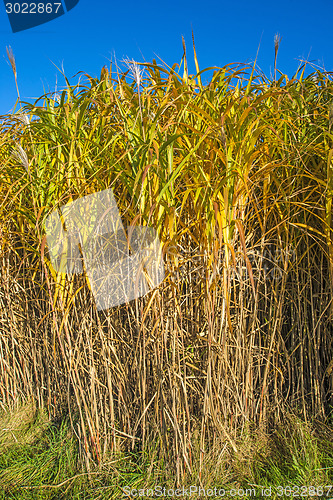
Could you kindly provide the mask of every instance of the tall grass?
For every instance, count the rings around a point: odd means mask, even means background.
[[[19,398],[32,398],[54,418],[67,413],[80,446],[82,464],[101,463],[111,454],[128,450],[152,453],[173,469],[178,485],[186,474],[204,467],[206,454],[222,440],[237,454],[237,437],[253,422],[263,428],[277,425],[288,407],[307,420],[311,416],[324,420],[329,416],[332,403],[333,348],[332,343],[332,295],[333,255],[331,214],[333,190],[331,111],[333,91],[331,75],[318,70],[305,78],[305,63],[290,81],[283,73],[271,82],[254,67],[232,64],[216,70],[206,85],[195,54],[197,75],[189,75],[185,53],[181,67],[131,63],[135,81],[129,81],[129,71],[102,68],[100,79],[86,75],[86,84],[68,85],[59,96],[47,95],[13,115],[3,117],[0,140],[1,260],[0,405],[12,407]],[[49,212],[76,198],[108,188],[113,189],[124,225],[153,225],[163,243],[166,277],[162,285],[144,297],[106,311],[97,312],[86,276],[56,273],[50,263],[43,223]]]

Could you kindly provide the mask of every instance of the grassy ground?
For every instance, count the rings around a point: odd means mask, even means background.
[[[49,421],[46,412],[36,411],[32,403],[25,403],[11,411],[3,410],[0,419],[0,499],[106,499],[129,498],[155,498],[146,490],[156,488],[157,493],[165,488],[165,496],[171,498],[204,498],[209,495],[219,498],[265,497],[278,498],[300,497],[333,498],[333,447],[332,443],[333,425],[316,422],[306,423],[293,414],[285,415],[283,424],[269,435],[258,430],[244,429],[237,442],[237,453],[230,449],[227,443],[223,443],[204,458],[205,463],[201,477],[194,469],[192,476],[188,475],[182,484],[177,485],[173,476],[159,463],[155,462],[153,449],[144,455],[125,453],[88,472],[83,472],[79,465],[81,460],[75,437],[71,432],[69,422],[64,418],[58,425]],[[188,495],[182,492],[183,486]]]

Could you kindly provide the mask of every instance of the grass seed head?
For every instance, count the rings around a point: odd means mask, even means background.
[[[142,81],[142,74],[144,70],[143,68],[140,68],[138,63],[133,60],[126,59],[126,60],[122,61],[126,64],[130,71],[138,87],[139,88]]]
[[[16,79],[17,73],[16,68],[16,64],[15,59],[11,46],[7,47],[6,48],[7,55],[11,65],[15,77]]]
[[[13,150],[13,156],[21,162],[27,172],[29,172],[29,163],[26,152],[24,150],[20,144],[17,144],[16,146],[16,150]]]

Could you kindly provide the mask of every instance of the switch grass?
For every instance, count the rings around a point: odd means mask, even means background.
[[[317,69],[306,77],[307,62],[290,79],[278,70],[272,82],[254,65],[232,64],[216,69],[204,84],[205,71],[200,71],[194,47],[196,75],[189,75],[185,50],[181,65],[128,62],[123,70],[114,64],[103,69],[99,78],[84,75],[78,84],[69,84],[56,94],[45,95],[33,104],[19,102],[19,110],[2,118],[0,132],[0,226],[1,234],[0,317],[0,402],[3,409],[12,409],[19,398],[32,398],[38,408],[44,408],[52,422],[66,415],[78,448],[78,459],[88,472],[120,454],[155,454],[157,463],[169,468],[177,485],[195,473],[202,481],[208,454],[226,445],[229,453],[240,454],[239,437],[251,424],[264,433],[280,426],[289,407],[306,423],[313,417],[325,423],[332,415],[333,363],[332,322],[333,245],[332,239],[333,147],[331,127],[333,93],[332,74]],[[50,262],[43,223],[49,213],[69,201],[108,188],[113,190],[124,225],[154,226],[162,243],[166,275],[164,282],[146,296],[106,311],[97,311],[85,274],[71,276],[54,271]],[[293,468],[301,468],[301,458],[297,458]],[[60,473],[51,480],[63,481]]]

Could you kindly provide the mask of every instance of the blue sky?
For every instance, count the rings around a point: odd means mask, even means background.
[[[273,74],[274,58],[274,34],[279,33],[282,38],[278,56],[278,68],[290,77],[296,72],[300,59],[306,59],[328,70],[333,71],[333,32],[332,28],[333,0],[308,1],[286,0],[263,2],[212,0],[170,0],[166,1],[156,0],[119,1],[109,0],[80,0],[76,6],[64,15],[50,22],[28,30],[12,33],[4,4],[0,3],[0,115],[11,111],[17,98],[14,79],[6,54],[6,46],[11,46],[16,60],[19,88],[22,100],[35,100],[46,91],[54,91],[57,83],[59,89],[63,88],[65,80],[54,65],[64,68],[66,75],[74,84],[78,78],[71,78],[80,71],[99,77],[102,65],[109,65],[110,59],[116,57],[119,65],[124,57],[141,62],[161,58],[170,66],[181,61],[183,51],[181,36],[185,37],[190,73],[194,73],[194,68],[191,33],[193,27],[200,69],[212,66],[222,66],[236,62],[253,63],[259,46],[258,66],[269,77]]]

